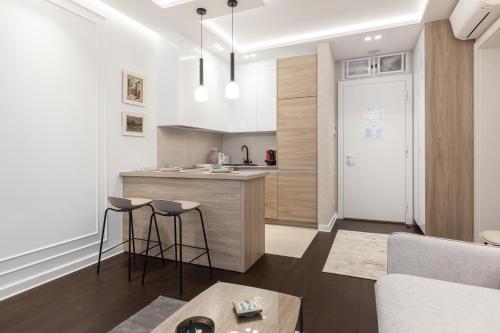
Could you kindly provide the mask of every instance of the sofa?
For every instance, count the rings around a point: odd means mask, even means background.
[[[376,281],[375,290],[379,333],[478,333],[500,333],[500,248],[489,246],[404,233],[394,233],[388,239],[388,274]]]

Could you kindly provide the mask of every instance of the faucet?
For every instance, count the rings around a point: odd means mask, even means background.
[[[247,146],[248,145],[244,145],[241,147],[241,151],[246,150],[246,158],[243,159],[243,163],[246,165],[250,165],[251,163],[251,161],[249,159],[249,150]]]

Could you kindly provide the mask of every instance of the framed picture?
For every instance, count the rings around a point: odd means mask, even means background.
[[[144,121],[145,115],[127,112],[122,112],[122,135],[127,136],[133,136],[144,137]]]
[[[143,76],[123,70],[123,74],[122,84],[123,88],[122,99],[124,104],[125,103],[140,106],[144,106],[144,93],[145,79]]]

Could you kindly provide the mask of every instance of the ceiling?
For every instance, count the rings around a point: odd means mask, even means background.
[[[422,22],[448,18],[458,0],[317,0],[313,1],[301,0],[239,0],[239,4],[235,11],[235,48],[240,60],[244,60],[244,55],[255,53],[256,57],[247,59],[250,61],[296,53],[305,53],[314,51],[318,42],[332,42],[336,60],[359,57],[377,53],[386,53],[413,49],[421,29]],[[207,14],[204,19],[206,49],[225,58],[230,47],[231,35],[231,10],[227,7],[226,0],[196,0],[163,9],[150,0],[102,0],[125,14],[160,33],[174,30],[198,43],[200,31],[199,18],[196,14],[196,8],[203,7],[207,9]],[[369,42],[364,41],[365,36],[374,36],[378,34],[383,38]],[[214,44],[220,45],[217,49]]]

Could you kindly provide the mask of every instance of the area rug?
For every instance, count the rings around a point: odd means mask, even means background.
[[[167,318],[183,306],[185,302],[161,296],[154,301],[126,320],[109,332],[116,333],[128,333],[132,332],[137,333],[147,333],[151,332]]]
[[[387,244],[389,235],[385,234],[380,234],[342,230],[338,230],[327,260],[323,269],[323,272],[374,280],[386,274],[387,268]]]
[[[290,257],[301,258],[315,237],[318,232],[316,229],[305,228],[273,225],[266,224],[265,229],[265,253],[270,254]]]

